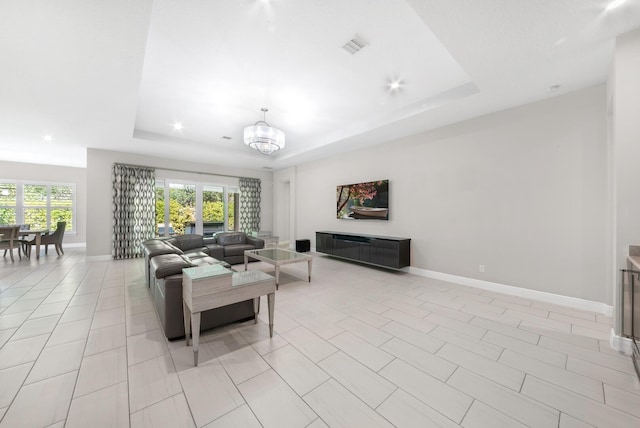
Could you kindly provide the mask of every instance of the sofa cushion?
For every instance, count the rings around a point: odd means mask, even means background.
[[[235,244],[233,245],[228,245],[224,247],[225,258],[231,256],[243,256],[245,250],[252,250],[256,248],[252,245],[246,244]]]
[[[197,249],[196,249],[185,252],[184,255],[188,257],[188,258],[192,260],[210,256],[209,255],[207,251],[204,251],[208,249],[205,247]]]
[[[151,269],[157,279],[164,278],[171,275],[181,274],[183,268],[193,267],[194,265],[189,258],[183,255],[173,254],[167,254],[163,255],[159,255],[150,260]]]
[[[244,232],[223,232],[216,234],[216,239],[218,244],[226,247],[226,246],[237,244],[246,244],[246,236]],[[226,248],[225,249],[225,255],[226,253]]]
[[[172,244],[179,248],[183,251],[187,252],[186,251],[198,248],[198,249],[204,247],[203,239],[202,235],[196,234],[188,234],[182,235],[175,236],[168,240]]]
[[[170,244],[165,241],[157,240],[148,240],[150,241],[145,241],[144,246],[145,255],[149,258],[164,254],[182,254],[181,250]]]
[[[216,244],[208,243],[206,246],[208,254],[212,257],[220,260],[224,259],[224,247],[220,245]]]

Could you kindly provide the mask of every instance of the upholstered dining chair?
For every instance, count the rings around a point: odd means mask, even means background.
[[[13,250],[17,248],[19,257],[21,258],[21,254],[20,243],[18,240],[18,232],[21,226],[17,225],[12,225],[4,226],[0,225],[0,235],[3,235],[0,239],[0,249],[4,249],[4,257],[6,257],[7,251],[9,251],[12,263],[14,262]]]
[[[62,243],[66,226],[66,222],[58,222],[56,230],[49,234],[41,236],[41,246],[44,246],[46,255],[48,252],[48,245],[54,245],[58,255],[64,254],[62,247]],[[31,252],[31,248],[36,245],[36,238],[26,242],[28,251],[26,256],[30,257]]]

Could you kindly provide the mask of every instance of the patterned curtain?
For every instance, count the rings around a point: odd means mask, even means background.
[[[241,177],[239,180],[240,194],[240,202],[239,215],[240,219],[239,226],[239,230],[244,232],[259,231],[260,229],[260,214],[261,192],[261,180],[259,179]]]
[[[114,164],[112,169],[113,199],[112,209],[113,213],[112,255],[114,259],[129,259],[143,256],[142,242],[155,236],[155,169],[118,164]]]

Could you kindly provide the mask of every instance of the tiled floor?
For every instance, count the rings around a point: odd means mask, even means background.
[[[51,254],[36,261],[0,262],[0,427],[194,427],[428,427],[432,426],[497,427],[640,427],[640,387],[629,358],[609,349],[608,340],[611,320],[601,315],[475,289],[402,273],[394,273],[314,255],[312,283],[306,283],[306,264],[285,266],[277,294],[274,338],[269,339],[264,309],[256,326],[251,322],[216,330],[203,335],[198,368],[192,366],[192,352],[183,341],[166,342],[143,280],[142,260],[86,263],[82,249],[69,249],[63,258]],[[254,262],[249,267],[269,271],[271,266]]]

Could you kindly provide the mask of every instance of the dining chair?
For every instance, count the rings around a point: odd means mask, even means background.
[[[0,240],[0,249],[4,249],[4,253],[3,257],[6,257],[7,251],[9,251],[12,263],[14,262],[13,250],[17,248],[18,250],[18,254],[21,260],[21,253],[20,244],[18,241],[18,232],[21,226],[17,225],[10,225],[8,226],[0,226],[0,234],[2,237]]]
[[[66,222],[58,222],[56,230],[49,234],[41,236],[41,246],[44,246],[45,250],[45,255],[48,254],[48,245],[54,245],[58,255],[64,254],[62,247],[62,242],[64,237],[64,233],[66,228]],[[27,242],[27,250],[28,248],[27,256],[30,257],[31,252],[31,248],[36,245],[36,240],[35,238]]]
[[[18,236],[19,252],[21,249],[25,256],[27,255],[26,242],[29,238],[29,235],[19,234]],[[30,230],[30,224],[20,224],[20,229],[19,227],[20,232],[26,231]]]

